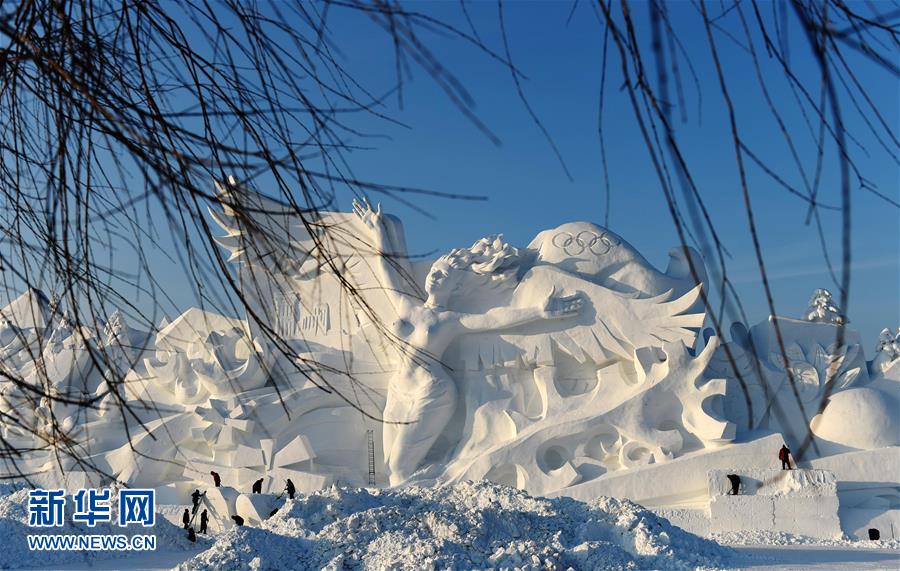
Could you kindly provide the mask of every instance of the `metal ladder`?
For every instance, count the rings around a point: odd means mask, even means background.
[[[373,430],[370,429],[366,431],[368,452],[368,487],[376,487],[375,466],[374,434]]]
[[[197,509],[196,511],[193,511],[193,503],[190,508],[192,512],[191,517],[189,523],[189,527],[195,527],[195,520],[197,520],[201,512],[201,508],[203,508],[206,503],[206,490],[200,496]]]

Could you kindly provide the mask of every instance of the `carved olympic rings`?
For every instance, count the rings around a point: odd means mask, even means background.
[[[568,232],[561,232],[556,234],[552,239],[553,245],[561,249],[571,256],[582,254],[586,249],[596,256],[604,255],[619,244],[616,239],[608,235],[605,231],[600,234],[587,230],[583,230],[574,235]]]

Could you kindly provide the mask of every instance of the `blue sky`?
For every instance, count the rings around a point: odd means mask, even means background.
[[[461,115],[423,71],[414,69],[412,80],[404,83],[404,108],[398,111],[396,100],[387,102],[393,116],[411,128],[372,126],[392,139],[375,142],[378,149],[351,155],[358,176],[392,183],[487,196],[487,203],[420,198],[414,200],[434,216],[432,220],[386,198],[385,208],[403,218],[413,253],[438,252],[470,243],[484,235],[501,231],[513,244],[526,245],[537,232],[574,219],[602,223],[605,216],[603,175],[597,126],[603,29],[587,2],[580,4],[567,25],[571,2],[516,2],[503,5],[512,58],[528,79],[522,83],[530,103],[554,139],[574,179],[570,181],[518,97],[508,69],[461,41],[427,36],[440,60],[462,81],[477,103],[476,112],[503,142],[498,148]],[[678,125],[680,140],[731,257],[728,266],[752,322],[765,319],[768,313],[752,248],[725,111],[699,15],[692,2],[670,3],[672,21],[698,73],[701,96],[686,73],[684,80],[688,123]],[[668,250],[679,242],[624,91],[617,53],[610,50],[604,118],[612,195],[608,224],[658,266],[664,268]],[[814,288],[839,289],[829,276],[814,225],[805,225],[807,204],[783,190],[751,163],[748,167],[750,190],[779,315],[800,317]],[[853,265],[849,317],[863,335],[868,354],[880,329],[900,324],[900,213],[882,200],[853,186]],[[746,52],[725,36],[716,35],[738,114],[738,123],[751,149],[793,186],[802,189],[801,180],[761,94]],[[376,92],[387,91],[395,80],[389,43],[372,24],[359,17],[334,19],[330,22],[335,37],[352,38],[346,45],[347,64]],[[842,101],[848,129],[866,149],[853,151],[859,167],[881,192],[898,200],[898,165],[879,145],[848,101]],[[898,127],[898,86],[896,78],[853,56],[853,67],[890,126]],[[816,154],[808,130],[775,64],[765,60],[764,71],[811,172]],[[503,53],[496,3],[467,3],[478,35],[495,51]],[[802,77],[815,78],[818,71],[795,19],[790,30],[792,62]],[[839,176],[833,147],[827,148],[820,200],[839,205]],[[418,9],[469,30],[457,3],[416,3]],[[840,219],[838,213],[823,211],[823,222],[832,260],[840,260]],[[637,24],[646,25],[646,4],[634,3]],[[739,20],[726,15],[721,25],[738,36]]]
[[[404,80],[402,109],[394,95],[379,110],[405,125],[397,125],[366,114],[344,117],[353,127],[384,136],[348,141],[368,148],[348,155],[354,174],[365,180],[487,197],[488,201],[476,202],[409,195],[430,217],[377,194],[386,210],[403,218],[412,255],[444,252],[492,233],[503,233],[512,244],[524,246],[540,231],[572,220],[605,221],[662,270],[678,238],[624,90],[618,55],[610,42],[604,123],[611,194],[607,213],[597,124],[603,28],[589,2],[580,2],[569,21],[571,2],[506,2],[503,7],[513,61],[527,78],[521,81],[529,102],[552,136],[571,175],[571,181],[518,96],[508,68],[461,39],[423,31],[422,39],[471,94],[477,115],[502,142],[497,146],[465,118],[421,68],[411,65],[412,77]],[[701,21],[693,1],[669,3],[672,23],[698,75],[699,91],[681,59],[688,122],[676,121],[679,140],[730,256],[728,267],[752,324],[765,319],[768,313],[749,236],[727,117]],[[779,315],[800,317],[814,288],[839,289],[828,275],[814,225],[805,225],[807,203],[781,189],[752,163],[747,165],[750,190]],[[880,329],[900,325],[900,214],[896,208],[853,185],[852,217],[853,265],[849,314],[853,327],[862,333],[868,358]],[[767,111],[746,50],[718,30],[716,36],[741,131],[749,147],[791,185],[802,189],[801,180],[771,114]],[[329,28],[346,69],[373,93],[387,93],[396,83],[393,48],[386,34],[366,17],[335,8],[329,13]],[[847,127],[864,149],[852,148],[859,170],[884,194],[900,201],[897,164],[875,139],[847,99],[842,100]],[[166,256],[177,246],[163,231],[156,249],[147,250],[156,275],[169,286],[165,312],[171,317],[197,303],[190,280],[182,266]],[[900,103],[897,79],[858,56],[848,55],[851,65],[889,126],[897,131]],[[769,86],[811,172],[816,159],[813,140],[776,64],[760,53]],[[503,54],[497,3],[466,2],[475,30],[489,48]],[[816,79],[818,72],[799,24],[792,18],[789,31],[792,64],[803,79]],[[417,2],[408,6],[472,33],[457,2]],[[839,180],[833,144],[826,149],[820,201],[839,205]],[[821,212],[831,259],[840,260],[840,220],[838,212]],[[650,58],[647,3],[632,3],[645,56]],[[717,22],[735,38],[743,34],[733,11]],[[338,207],[349,211],[351,193],[338,193]],[[125,272],[134,260],[119,259]],[[763,3],[765,18],[772,11]]]

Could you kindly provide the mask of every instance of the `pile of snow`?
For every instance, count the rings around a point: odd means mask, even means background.
[[[569,498],[534,498],[519,490],[485,481],[428,488],[416,487],[388,490],[342,489],[334,487],[290,500],[260,528],[239,527],[220,535],[210,549],[181,564],[180,570],[199,570],[313,568],[426,569],[432,568],[617,569],[689,569],[717,567],[732,557],[731,549],[688,533],[633,502],[602,497],[586,504]]]
[[[748,531],[730,532],[710,535],[710,538],[723,545],[784,546],[801,545],[827,547],[874,549],[900,549],[900,539],[888,539],[876,541],[867,540],[829,539],[816,538],[800,535],[795,535],[783,532],[754,530]]]
[[[189,541],[184,530],[168,521],[158,513],[154,528],[131,525],[121,528],[114,522],[98,522],[93,528],[71,521],[72,502],[68,502],[66,508],[67,520],[63,526],[51,528],[29,528],[28,499],[28,490],[12,486],[0,485],[0,548],[0,570],[27,567],[43,567],[75,563],[89,564],[95,560],[122,558],[123,554],[116,551],[30,551],[27,542],[27,535],[107,535],[156,535],[156,551],[183,551],[196,550],[198,545],[211,544],[211,539],[199,535],[196,544]]]

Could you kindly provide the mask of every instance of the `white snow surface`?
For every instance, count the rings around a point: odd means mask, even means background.
[[[885,539],[877,541],[866,540],[832,539],[815,538],[801,535],[795,535],[783,532],[753,530],[713,534],[709,537],[718,543],[727,545],[762,546],[809,546],[866,549],[889,549],[896,550],[900,549],[900,539]]]
[[[706,569],[723,567],[733,554],[731,549],[686,532],[631,501],[601,497],[587,504],[570,498],[534,498],[520,490],[484,481],[434,487],[410,487],[388,490],[332,488],[291,499],[260,528],[239,527],[222,534],[211,548],[180,565],[181,570],[365,568],[370,569],[570,569]]]

